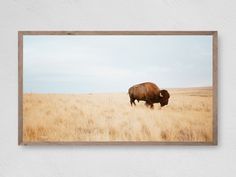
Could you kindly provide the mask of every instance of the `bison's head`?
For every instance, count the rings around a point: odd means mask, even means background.
[[[160,93],[160,101],[161,107],[166,106],[164,105],[168,105],[168,101],[170,97],[170,95],[167,90],[161,90]]]

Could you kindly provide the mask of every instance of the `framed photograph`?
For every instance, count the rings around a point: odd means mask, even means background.
[[[120,144],[141,145],[145,144],[160,145],[217,145],[217,31],[18,31],[19,100],[19,134],[18,145],[45,144]]]

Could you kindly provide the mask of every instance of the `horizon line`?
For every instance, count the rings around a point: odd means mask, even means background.
[[[107,94],[114,93],[127,93],[129,92],[120,91],[122,92],[115,91],[113,92],[23,92],[23,94],[102,94],[109,93]],[[199,87],[175,87],[163,88],[164,89],[168,89],[166,90],[171,89],[169,90],[178,89],[211,89],[214,87],[212,86],[203,86]]]

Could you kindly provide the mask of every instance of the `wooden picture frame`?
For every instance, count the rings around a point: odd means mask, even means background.
[[[217,62],[218,52],[217,31],[19,31],[18,34],[18,145],[43,145],[47,144],[66,145],[217,145],[218,141],[218,137],[217,114]],[[23,40],[25,36],[39,36],[41,35],[45,36],[58,35],[71,36],[84,35],[88,36],[95,35],[105,35],[134,36],[143,36],[141,35],[150,36],[160,35],[165,36],[188,36],[192,35],[203,36],[212,36],[212,107],[212,140],[204,142],[205,141],[118,141],[83,141],[49,141],[45,140],[33,141],[23,141],[23,127],[24,123],[23,116],[23,71],[24,73],[23,65],[23,61],[24,57],[23,54],[24,44],[24,40]]]

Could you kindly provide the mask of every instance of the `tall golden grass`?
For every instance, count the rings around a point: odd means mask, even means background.
[[[154,109],[147,108],[141,100],[136,106],[131,107],[129,101],[129,95],[125,93],[99,94],[24,94],[23,99],[23,142],[64,141],[129,141],[164,141],[197,142],[208,142],[212,141],[213,128],[212,123],[213,119],[212,106],[212,88],[204,89],[173,89],[169,90],[171,97],[167,106],[160,108],[160,104],[154,104]]]

